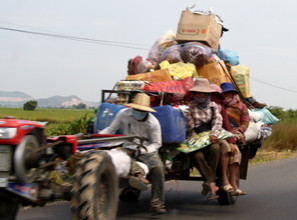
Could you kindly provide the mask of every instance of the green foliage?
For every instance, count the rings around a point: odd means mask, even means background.
[[[29,101],[25,103],[24,102],[23,108],[24,110],[33,111],[36,109],[38,102],[33,100]]]
[[[87,114],[85,114],[85,115],[73,121],[69,124],[59,124],[56,126],[51,127],[47,128],[47,134],[50,136],[67,135],[71,135],[81,133],[85,133],[88,125],[88,121],[90,118],[91,117]]]
[[[37,121],[48,121],[50,125],[57,124],[70,124],[72,121],[84,116],[86,114],[90,114],[90,116],[94,116],[94,110],[92,109],[60,109],[38,108],[34,111],[25,111],[21,108],[0,108],[0,118],[4,118],[6,116],[13,116],[19,119]]]
[[[260,147],[264,150],[288,151],[293,151],[297,149],[297,138],[296,134],[297,128],[297,110],[294,110],[290,109],[285,111],[280,107],[273,106],[268,108],[269,111],[275,116],[280,119],[280,122],[279,122],[272,127],[272,132],[271,136],[262,143],[262,147]]]
[[[94,115],[94,109],[41,109],[39,108],[34,111],[25,111],[20,108],[0,108],[0,118],[4,118],[6,116],[13,116],[19,119],[36,121],[40,121],[44,122],[45,121],[49,122],[46,128],[46,134],[49,136],[64,135],[80,133],[85,133],[88,122]]]
[[[264,141],[262,145],[262,148],[266,150],[274,150],[281,151],[288,150],[293,151],[297,149],[297,138],[296,134],[297,128],[297,118],[295,119],[291,118],[280,122],[274,125],[273,124],[272,132],[271,136]]]
[[[284,109],[283,111],[283,108],[275,106],[271,106],[269,107],[268,108],[268,109],[273,115],[281,120],[288,120],[297,119],[297,110],[294,110],[290,109],[285,111]]]
[[[79,105],[73,105],[73,108],[76,109],[86,109],[86,104],[82,103],[77,104]]]

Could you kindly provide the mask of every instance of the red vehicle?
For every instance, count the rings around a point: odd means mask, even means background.
[[[41,122],[22,120],[18,120],[13,117],[7,117],[4,119],[0,119],[0,219],[14,219],[18,209],[19,204],[28,205],[28,204],[37,205],[42,205],[46,201],[54,197],[58,197],[52,189],[50,182],[47,178],[50,171],[54,169],[54,165],[60,161],[56,159],[66,160],[76,151],[77,143],[77,137],[73,135],[50,138],[45,138],[44,129],[47,123]]]
[[[118,182],[113,164],[110,157],[103,151],[90,151],[80,158],[87,158],[87,162],[84,163],[85,167],[78,167],[76,176],[69,175],[67,180],[65,180],[66,184],[59,184],[51,180],[50,176],[52,172],[57,170],[58,165],[68,163],[69,158],[79,151],[78,156],[84,151],[99,148],[108,148],[112,146],[117,146],[127,139],[138,138],[134,136],[112,135],[82,135],[84,134],[47,137],[44,132],[47,122],[42,122],[23,120],[18,120],[13,117],[7,117],[0,120],[0,219],[6,219],[11,220],[15,219],[20,204],[24,206],[30,205],[35,206],[42,206],[47,202],[57,198],[71,200],[71,187],[77,193],[83,184],[88,184],[90,179],[83,180],[80,174],[88,169],[88,165],[96,164],[97,169],[92,177],[96,179],[96,182],[104,185],[104,191],[101,190],[100,195],[104,193],[106,202],[103,205],[99,203],[98,213],[104,214],[107,218],[103,217],[99,219],[109,219],[110,214],[117,208],[117,194]],[[77,195],[72,204],[75,205],[75,201],[86,201],[81,194]],[[103,211],[110,213],[106,216]],[[94,156],[94,160],[88,160]],[[99,188],[93,188],[94,192]],[[74,217],[79,215],[74,213]],[[80,181],[78,185],[76,181]]]

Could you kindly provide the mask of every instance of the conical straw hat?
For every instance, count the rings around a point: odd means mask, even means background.
[[[137,93],[135,97],[133,102],[132,103],[126,104],[126,106],[131,107],[138,110],[152,112],[156,112],[155,110],[150,107],[150,96],[144,93]]]

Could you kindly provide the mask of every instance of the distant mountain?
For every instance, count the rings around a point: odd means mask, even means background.
[[[22,92],[15,91],[11,92],[0,91],[0,97],[7,97],[16,98],[16,97],[25,99],[30,98],[28,99],[32,98],[32,97]]]
[[[38,107],[41,108],[53,108],[72,107],[73,105],[77,105],[81,103],[86,104],[87,107],[97,107],[99,104],[99,102],[91,102],[85,101],[78,97],[73,95],[74,96],[53,96],[48,98],[36,99],[35,99],[31,96],[22,92],[15,91],[11,92],[0,91],[0,106],[3,107],[23,107],[23,104],[27,102],[27,101],[34,100],[38,102]]]

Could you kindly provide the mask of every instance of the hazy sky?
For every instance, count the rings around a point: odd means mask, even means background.
[[[47,33],[100,40],[130,43],[128,47],[110,46],[103,44],[78,41],[28,34],[0,29],[0,91],[19,91],[24,92],[36,98],[45,98],[55,95],[67,96],[76,95],[87,101],[100,101],[101,89],[111,89],[118,80],[125,79],[127,72],[127,63],[129,59],[139,55],[146,58],[153,43],[164,33],[169,30],[176,31],[181,12],[188,6],[196,2],[196,9],[205,10],[212,8],[214,12],[224,18],[224,25],[231,30],[223,35],[220,42],[222,48],[236,51],[240,57],[240,63],[250,68],[251,83],[251,93],[260,102],[264,102],[270,105],[287,108],[297,109],[297,90],[296,86],[297,78],[296,56],[297,46],[297,18],[296,14],[297,2],[290,0],[254,0],[246,1],[224,0],[203,0],[199,1],[177,0],[152,0],[148,1],[138,0],[110,0],[106,1],[96,0],[2,0],[0,10],[0,27]],[[143,49],[128,48],[132,46]]]

